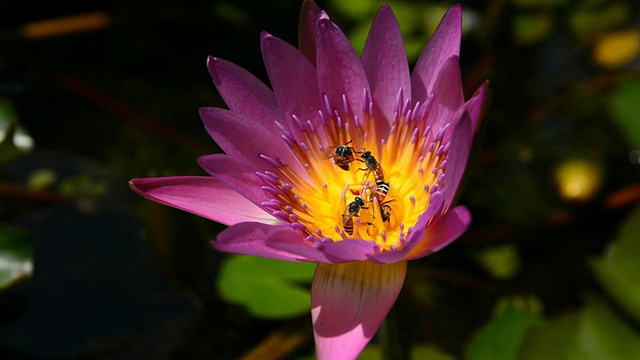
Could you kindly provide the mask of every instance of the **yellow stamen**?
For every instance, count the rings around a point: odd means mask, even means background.
[[[393,123],[393,129],[384,143],[376,143],[374,116],[366,108],[363,118],[358,118],[345,111],[324,109],[325,125],[321,133],[314,131],[303,131],[303,144],[293,142],[292,149],[302,164],[308,169],[309,175],[306,180],[288,168],[280,171],[287,180],[280,184],[281,196],[277,199],[288,205],[289,213],[303,226],[297,226],[305,235],[330,237],[334,241],[340,241],[346,238],[356,238],[374,242],[384,251],[401,247],[406,237],[406,231],[414,225],[430,203],[431,190],[440,186],[440,178],[444,171],[441,166],[447,155],[442,143],[443,139],[442,133],[435,134],[427,128],[425,119],[428,108],[419,104],[412,109],[407,102],[400,108]],[[384,170],[384,182],[389,184],[389,192],[380,200],[376,194],[376,173],[368,170],[360,154],[369,150]],[[333,151],[336,147],[347,143],[354,148],[354,159],[349,164],[349,170],[344,170],[334,163]],[[385,222],[380,210],[383,204],[390,207],[390,216]],[[362,198],[364,205],[349,209],[351,203],[355,201],[356,197]],[[343,219],[347,219],[352,224],[347,224]]]

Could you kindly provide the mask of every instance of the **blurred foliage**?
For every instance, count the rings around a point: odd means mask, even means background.
[[[441,360],[453,360],[456,358],[433,345],[423,344],[417,344],[411,348],[411,359],[418,359]],[[385,359],[382,355],[382,351],[378,345],[372,344],[374,345],[368,345],[361,353],[358,357],[358,360],[381,360]]]
[[[469,347],[466,359],[471,360],[482,360],[486,359],[499,360],[507,360],[517,358],[517,352],[526,331],[534,326],[542,324],[543,320],[540,314],[538,300],[531,298],[519,298],[502,299],[498,308],[498,312],[479,332],[472,341]]]
[[[505,280],[514,277],[522,269],[517,247],[513,244],[502,244],[475,252],[475,257],[481,266],[493,277],[500,280]]]
[[[0,97],[0,164],[15,158],[28,152],[33,148],[33,140],[26,131],[25,128],[19,125],[17,115],[11,102],[7,99]]]
[[[619,84],[612,94],[610,100],[610,107],[616,121],[622,132],[627,138],[632,146],[636,148],[640,148],[640,100],[640,81],[636,80],[628,80]]]
[[[228,258],[221,267],[217,283],[217,287],[223,297],[228,301],[245,306],[254,316],[273,319],[282,318],[289,318],[308,313],[310,309],[310,294],[309,289],[301,286],[303,284],[310,284],[316,265],[315,263],[297,263],[247,256],[233,256]]]
[[[24,231],[0,225],[0,292],[15,284],[20,281],[30,277],[33,271],[33,235]]]
[[[640,280],[640,242],[640,207],[637,207],[622,226],[618,235],[614,242],[610,244],[608,249],[605,253],[602,258],[593,260],[591,263],[593,269],[602,286],[616,299],[623,308],[636,318],[640,324]]]
[[[593,297],[588,297],[585,308],[577,312],[564,315],[533,329],[527,333],[525,340],[519,350],[518,359],[528,360],[533,359],[567,360],[634,359],[640,357],[640,338],[635,330],[621,319],[615,313],[603,300]]]

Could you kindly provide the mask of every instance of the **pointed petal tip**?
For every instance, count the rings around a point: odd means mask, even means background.
[[[318,18],[318,24],[323,23],[323,25],[327,23],[327,22],[332,23],[328,14],[323,10],[322,10],[319,15]]]
[[[260,35],[261,40],[263,41],[269,39],[273,37],[270,33],[266,31],[262,31]]]

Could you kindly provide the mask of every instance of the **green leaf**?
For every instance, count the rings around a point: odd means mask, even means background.
[[[616,240],[609,248],[601,259],[593,260],[591,263],[592,268],[601,284],[620,304],[624,308],[640,322],[640,240],[640,207],[637,207],[620,229],[620,232]]]
[[[249,256],[232,256],[221,267],[217,283],[218,290],[227,301],[245,306],[254,316],[273,319],[294,317],[310,311],[310,293],[308,288],[300,285],[310,283],[315,269],[315,263],[302,263],[281,261]]]
[[[31,234],[24,231],[2,226],[0,226],[0,291],[4,290],[18,282],[31,276],[33,269],[33,239]]]
[[[530,360],[544,359],[553,360],[557,359],[568,360],[635,359],[640,358],[640,337],[630,326],[617,317],[613,311],[601,300],[590,296],[584,309],[577,313],[568,314],[533,329],[528,332],[519,351],[519,359]]]
[[[640,148],[640,81],[627,81],[621,83],[611,96],[610,101],[610,107],[612,114],[618,125],[633,147]]]
[[[14,158],[30,151],[33,147],[33,139],[30,137],[25,129],[19,125],[15,111],[11,103],[7,99],[0,98],[0,163],[6,162]]]
[[[522,299],[517,299],[517,301],[511,300],[476,336],[471,344],[467,355],[467,359],[472,360],[508,360],[516,358],[517,351],[523,337],[527,329],[542,323],[543,320],[535,311],[538,307],[529,305],[524,306],[520,303]],[[534,308],[533,312],[528,308]]]
[[[539,13],[537,14],[519,14],[514,17],[514,40],[521,45],[527,45],[536,43],[546,39],[553,29],[554,25],[554,20],[549,14],[543,13]]]
[[[485,270],[496,279],[504,280],[512,278],[521,270],[521,264],[517,247],[513,244],[501,244],[479,251],[474,254],[474,257]]]

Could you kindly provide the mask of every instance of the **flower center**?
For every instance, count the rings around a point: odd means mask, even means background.
[[[394,114],[387,137],[380,140],[376,133],[376,122],[388,120],[376,118],[370,97],[366,91],[363,116],[359,117],[350,109],[345,95],[341,107],[332,107],[326,96],[324,109],[319,113],[321,127],[292,115],[292,126],[282,127],[283,137],[308,172],[307,176],[301,176],[270,158],[263,158],[276,167],[277,172],[258,173],[266,185],[262,188],[272,199],[262,204],[264,208],[302,233],[311,241],[330,239],[335,242],[352,237],[375,242],[382,251],[400,248],[407,239],[407,233],[430,204],[430,195],[442,189],[444,185],[448,144],[443,144],[446,127],[434,134],[427,122],[431,101],[412,105],[399,93]]]

